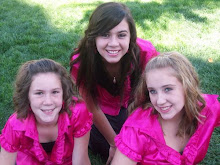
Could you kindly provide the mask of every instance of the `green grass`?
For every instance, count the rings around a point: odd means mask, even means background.
[[[69,69],[69,56],[72,51],[77,45],[77,43],[82,36],[88,22],[89,16],[97,5],[107,0],[100,1],[92,0],[83,1],[81,0],[46,0],[0,0],[0,68],[0,129],[2,129],[7,119],[13,111],[12,98],[14,78],[19,66],[28,60],[44,58],[50,58],[59,62]],[[118,2],[124,2],[131,10],[135,20],[137,27],[138,36],[150,40],[159,52],[170,51],[178,51],[187,56],[196,68],[199,74],[201,81],[201,87],[204,93],[220,94],[220,29],[220,0],[138,0],[128,1],[122,0]],[[201,164],[220,164],[219,158],[220,152],[220,128],[217,128],[213,134],[208,152],[205,159]],[[90,153],[92,164],[102,165],[100,158],[95,156]],[[209,57],[213,59],[212,63],[208,62]]]

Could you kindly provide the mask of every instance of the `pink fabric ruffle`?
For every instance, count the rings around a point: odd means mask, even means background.
[[[135,152],[131,149],[125,144],[123,142],[120,136],[116,136],[115,139],[115,143],[118,149],[125,155],[131,159],[137,162],[140,162],[142,160],[142,156],[139,154]]]
[[[6,151],[11,152],[17,152],[19,148],[16,147],[8,143],[4,136],[5,135],[0,135],[0,141],[1,147],[3,147]]]
[[[92,119],[92,115],[90,112],[89,117],[87,120],[87,122],[84,127],[77,131],[76,132],[75,134],[74,132],[74,137],[81,137],[86,134],[90,129],[91,131]]]

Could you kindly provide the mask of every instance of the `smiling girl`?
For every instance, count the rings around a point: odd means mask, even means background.
[[[88,112],[84,102],[81,101],[74,97],[73,87],[73,83],[66,69],[59,64],[48,59],[29,61],[22,65],[17,75],[13,100],[14,102],[15,112],[8,120],[0,136],[1,151],[0,156],[0,164],[3,165],[28,165],[32,164],[34,165],[51,164],[56,165],[60,164],[64,165],[81,164],[89,165],[90,163],[88,155],[88,143],[92,121],[92,114]]]
[[[151,59],[148,63],[137,87],[135,94],[135,99],[129,108],[132,113],[123,126],[119,135],[115,137],[115,142],[118,149],[113,160],[112,165],[134,165],[138,164],[142,165],[157,164],[163,164],[188,165],[197,164],[203,160],[206,155],[212,133],[215,127],[220,126],[220,105],[217,99],[218,95],[201,94],[199,87],[199,83],[198,76],[188,59],[182,55],[176,52],[168,52]]]
[[[76,50],[72,53],[70,65],[71,69],[71,74],[76,83],[76,85],[85,101],[89,110],[93,113],[93,123],[90,138],[89,147],[93,152],[100,154],[105,161],[109,164],[113,157],[116,149],[114,141],[116,134],[118,134],[123,124],[127,117],[127,108],[132,96],[133,90],[137,83],[141,73],[150,58],[159,54],[151,43],[151,42],[138,38],[137,37],[135,24],[130,11],[124,4],[113,2],[107,2],[109,3],[104,3],[97,7],[90,17],[88,27],[85,31],[85,35],[80,42]]]

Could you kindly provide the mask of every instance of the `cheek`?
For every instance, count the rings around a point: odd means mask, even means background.
[[[129,41],[122,43],[125,50],[127,52],[129,48],[130,41]]]
[[[103,47],[104,42],[101,40],[97,38],[95,41],[96,47],[98,51],[102,49],[101,48]]]
[[[154,107],[156,104],[156,98],[153,96],[149,94],[150,98],[150,100]]]
[[[63,102],[63,97],[61,96],[59,97],[57,97],[56,100],[57,105],[61,106],[60,105],[62,106]]]

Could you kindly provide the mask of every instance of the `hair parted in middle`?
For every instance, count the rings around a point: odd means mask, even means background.
[[[106,33],[116,26],[124,19],[125,19],[128,24],[130,32],[130,40],[129,49],[122,59],[121,79],[119,83],[119,89],[120,89],[119,93],[122,94],[123,90],[123,85],[128,72],[132,65],[133,70],[131,71],[132,75],[132,80],[134,80],[133,84],[137,83],[141,73],[139,65],[139,55],[140,51],[138,46],[136,43],[137,36],[135,23],[128,7],[122,3],[112,2],[108,2],[102,4],[95,9],[90,18],[87,30],[85,30],[85,33],[76,50],[72,53],[71,58],[75,55],[79,53],[79,57],[69,63],[72,71],[72,65],[80,61],[80,65],[76,82],[77,88],[83,85],[83,89],[84,89],[92,96],[96,96],[95,85],[100,81],[105,81],[100,78],[101,72],[107,71],[106,70],[101,56],[98,52],[96,46],[96,37],[97,37]],[[111,94],[111,87],[106,80],[104,84],[107,90],[109,89]]]
[[[16,77],[14,94],[13,96],[13,100],[15,112],[17,112],[17,118],[24,119],[28,116],[29,111],[30,107],[30,104],[28,96],[29,90],[34,76],[41,73],[55,73],[59,78],[61,82],[62,86],[63,94],[63,100],[64,104],[60,112],[62,112],[61,113],[65,111],[70,115],[71,115],[71,110],[70,112],[69,106],[74,104],[72,98],[74,95],[74,84],[71,78],[71,77],[67,71],[63,66],[56,62],[52,60],[48,59],[42,59],[38,60],[35,60],[29,61],[23,64],[20,68]]]
[[[187,58],[181,54],[177,52],[165,52],[151,59],[147,64],[144,72],[141,77],[137,87],[136,87],[134,99],[133,103],[129,107],[129,112],[132,113],[137,107],[141,106],[145,109],[149,107],[153,107],[150,101],[149,93],[147,89],[146,78],[147,73],[152,70],[155,69],[170,67],[174,70],[175,76],[183,86],[185,100],[185,104],[183,108],[184,112],[183,117],[179,125],[179,131],[177,134],[181,136],[187,134],[191,136],[194,132],[197,127],[198,121],[199,123],[201,118],[200,111],[204,108],[206,104],[199,87],[199,80],[198,75],[195,69]],[[154,108],[154,113],[159,113],[155,110]]]

